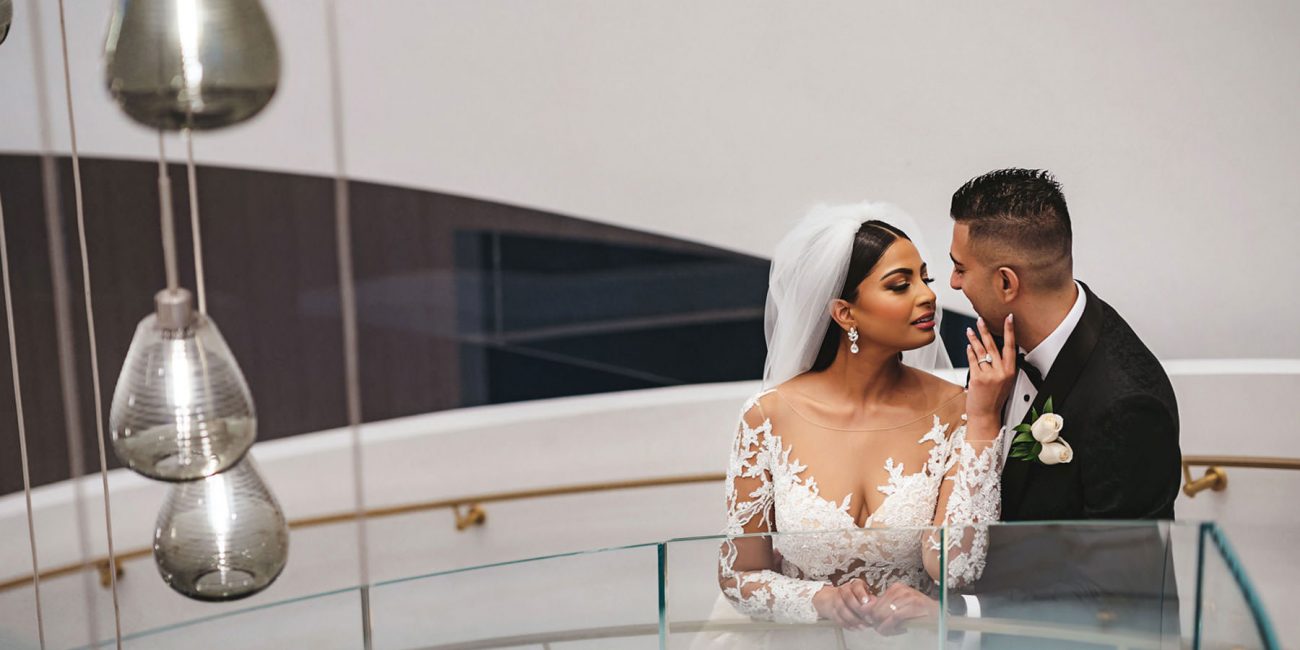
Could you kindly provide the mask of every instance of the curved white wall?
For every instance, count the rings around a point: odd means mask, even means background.
[[[767,256],[790,222],[813,202],[884,198],[898,203],[919,217],[936,252],[947,246],[949,194],[964,180],[988,169],[1010,165],[1051,167],[1064,183],[1075,219],[1078,274],[1123,312],[1161,358],[1300,356],[1300,305],[1290,284],[1300,273],[1295,246],[1300,199],[1289,187],[1300,172],[1300,130],[1296,126],[1300,7],[1290,2],[1037,2],[876,4],[837,0],[810,8],[794,2],[609,2],[566,0],[526,3],[471,0],[339,0],[348,173],[358,178],[451,192],[542,208]],[[326,174],[334,173],[324,10],[320,0],[266,0],[283,48],[285,81],[274,103],[252,124],[200,137],[195,148],[202,162]],[[102,87],[100,55],[109,2],[69,2],[71,71],[83,153],[151,158],[155,138],[118,114]],[[18,0],[18,23],[0,53],[5,102],[0,102],[0,151],[40,150],[27,17],[37,0]],[[56,151],[68,150],[55,13],[47,3],[43,25]],[[931,262],[942,278],[948,267],[940,258]],[[965,301],[944,290],[951,306]]]

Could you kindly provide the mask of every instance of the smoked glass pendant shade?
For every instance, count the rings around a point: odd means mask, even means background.
[[[158,517],[153,546],[155,561],[163,580],[175,591],[187,597],[207,601],[227,601],[246,597],[264,590],[279,576],[287,561],[289,538],[287,522],[277,502],[260,477],[251,456],[226,471],[201,480],[173,484]]]
[[[150,478],[167,481],[191,481],[226,471],[242,459],[255,439],[257,422],[251,395],[241,370],[214,323],[204,315],[196,313],[184,327],[163,327],[157,314],[151,314],[138,325],[114,393],[109,419],[115,453],[131,469]]]
[[[270,21],[258,0],[118,0],[111,18],[106,45],[106,83],[111,94],[129,118],[144,125],[165,130],[220,128],[249,120],[271,101],[280,79],[280,58]]]
[[[6,39],[12,23],[13,15],[13,11],[12,0],[0,0],[0,43],[3,43]]]

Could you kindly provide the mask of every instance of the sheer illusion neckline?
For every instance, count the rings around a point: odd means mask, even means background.
[[[779,396],[787,408],[799,419],[813,426],[826,430],[848,432],[872,432],[887,431],[906,427],[931,418],[947,405],[966,392],[961,390],[943,401],[927,412],[911,420],[889,426],[866,428],[847,428],[830,426],[817,422],[801,413],[794,405],[792,401],[786,398],[779,388],[775,388],[770,391]]]

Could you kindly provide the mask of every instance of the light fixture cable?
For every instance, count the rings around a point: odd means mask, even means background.
[[[0,197],[0,270],[3,276],[3,289],[11,363],[21,465],[31,556],[34,594],[39,643],[42,650],[46,648],[42,603],[40,587],[40,573],[32,501],[27,441],[15,331],[5,223],[2,197]]]
[[[373,646],[369,583],[368,543],[361,435],[361,410],[355,286],[351,239],[349,199],[343,123],[343,106],[336,11],[336,2],[327,0],[325,8],[329,59],[334,157],[336,166],[335,187],[335,219],[341,306],[344,336],[345,376],[349,427],[352,446],[354,505],[357,535],[363,641],[364,650],[370,650]]]
[[[206,315],[206,302],[205,279],[199,211],[199,204],[196,167],[193,149],[192,128],[182,128],[182,136],[186,145],[187,160],[187,175],[195,272],[195,284],[199,313]]]
[[[65,6],[64,0],[58,0],[60,33],[64,75],[65,95],[67,106],[74,187],[75,206],[83,280],[83,286],[89,347],[101,481],[103,493],[105,524],[109,566],[109,578],[114,614],[115,640],[117,650],[122,650],[121,616],[116,573],[117,563],[113,538],[111,508],[108,481],[102,398],[95,331],[87,241],[85,233],[84,207],[70,75]]]
[[[41,2],[29,5],[29,32],[31,39],[41,157],[42,193],[50,271],[64,426],[70,484],[72,488],[79,556],[84,563],[94,555],[90,537],[90,515],[85,496],[86,487],[81,479],[86,473],[83,418],[77,375],[73,323],[72,295],[60,191],[60,176],[54,153],[44,37],[44,22],[41,16]],[[99,613],[97,605],[97,586],[90,572],[82,572],[81,578],[86,614],[84,619],[88,643],[94,643],[99,637]]]

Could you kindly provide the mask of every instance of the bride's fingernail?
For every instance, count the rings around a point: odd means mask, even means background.
[[[1010,322],[1014,322],[1014,314],[1009,314],[1007,318],[1007,321]]]

